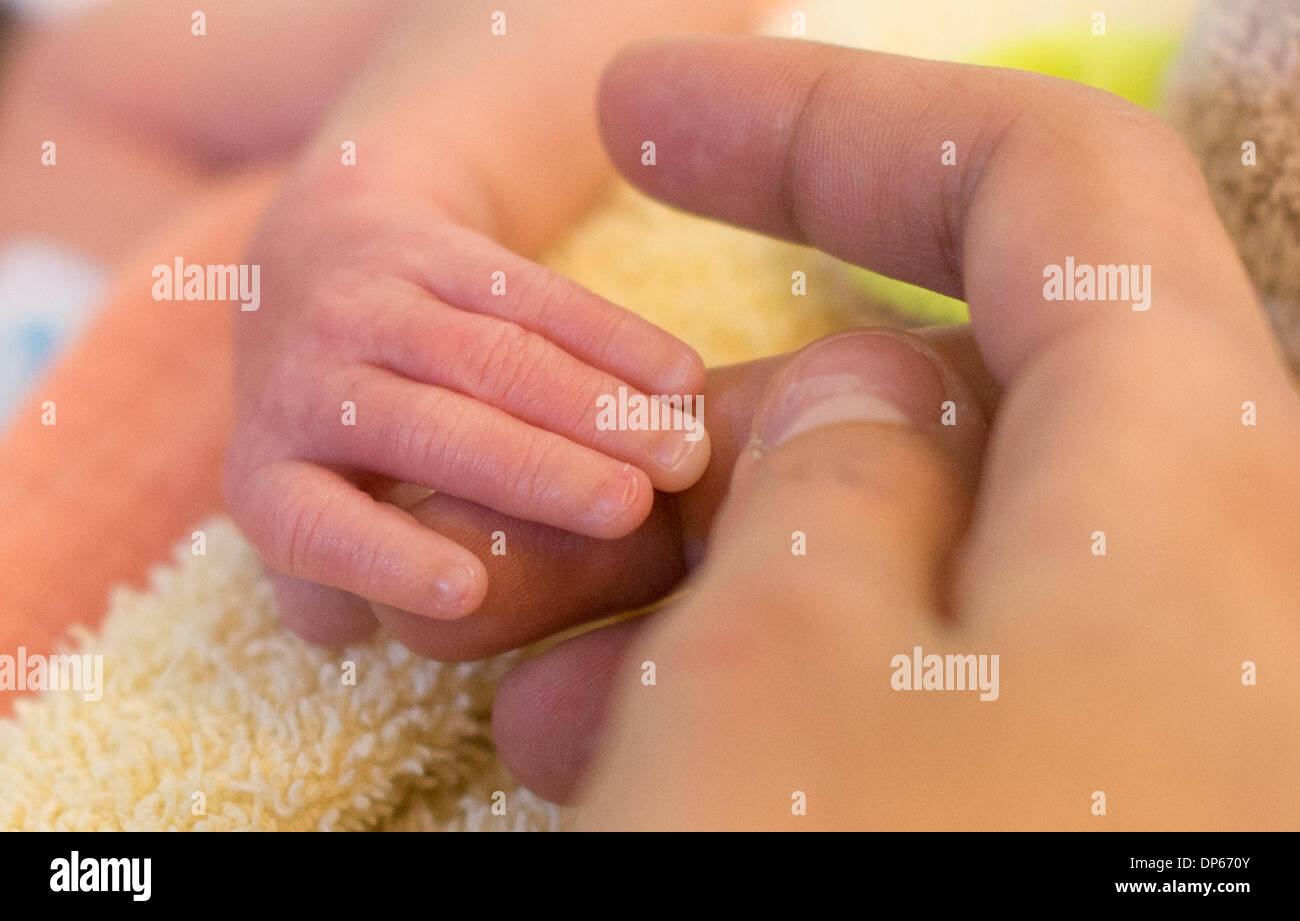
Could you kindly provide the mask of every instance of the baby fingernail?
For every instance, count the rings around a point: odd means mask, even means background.
[[[761,412],[754,430],[762,448],[770,448],[803,433],[824,426],[853,421],[873,421],[925,427],[936,422],[945,391],[943,379],[931,358],[902,338],[879,332],[855,332],[821,342],[793,359],[780,373],[781,377]]]
[[[629,463],[624,465],[619,474],[609,479],[596,494],[592,502],[591,511],[594,516],[603,520],[613,520],[635,502],[638,490],[637,478]]]
[[[663,471],[673,472],[685,465],[699,446],[702,440],[700,436],[689,437],[683,432],[690,431],[682,425],[682,432],[676,431],[664,438],[655,457]]]
[[[464,564],[455,564],[446,570],[435,586],[440,606],[449,612],[457,614],[462,613],[475,587],[476,581],[475,571],[469,566]]]

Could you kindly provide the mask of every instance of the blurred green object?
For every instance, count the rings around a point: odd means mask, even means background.
[[[1088,22],[1079,27],[1018,40],[971,56],[969,63],[1029,70],[1102,88],[1151,110],[1157,109],[1162,79],[1182,43],[1179,36],[1159,32],[1124,30],[1101,36],[1092,35]],[[864,294],[890,306],[907,317],[928,324],[967,322],[970,314],[964,302],[853,266],[848,266],[854,285]]]

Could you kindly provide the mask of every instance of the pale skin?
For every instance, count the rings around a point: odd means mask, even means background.
[[[753,3],[683,3],[519,4],[510,11],[505,37],[490,32],[492,3],[418,9],[380,52],[377,66],[353,87],[297,162],[249,248],[247,261],[265,266],[262,310],[236,318],[236,423],[224,479],[231,513],[271,567],[284,620],[310,640],[337,645],[368,635],[378,620],[461,618],[484,606],[490,584],[484,561],[463,542],[386,499],[394,483],[412,484],[491,509],[515,520],[600,539],[623,538],[648,519],[656,490],[675,493],[698,481],[710,457],[709,437],[688,438],[685,431],[603,431],[596,423],[599,399],[627,387],[633,394],[696,394],[704,384],[704,366],[689,345],[525,258],[581,213],[608,173],[590,109],[602,63],[638,35],[741,27]],[[357,167],[340,165],[340,139],[356,143]]]
[[[14,28],[0,59],[5,91],[0,99],[0,157],[7,166],[0,178],[1,236],[33,234],[65,243],[109,265],[125,257],[141,240],[165,226],[222,178],[255,164],[283,160],[301,150],[385,33],[400,17],[410,0],[324,0],[306,7],[291,0],[225,0],[209,10],[209,33],[201,37],[189,33],[194,6],[174,0],[118,0],[97,6],[74,19]],[[42,165],[39,143],[47,139],[57,142],[58,168]]]

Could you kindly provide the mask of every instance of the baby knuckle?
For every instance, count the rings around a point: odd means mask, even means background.
[[[449,406],[445,397],[436,390],[424,395],[412,409],[393,427],[391,449],[394,456],[408,458],[415,464],[427,470],[436,469],[447,460],[448,445],[456,441],[455,433],[462,428],[462,413]]]
[[[328,499],[322,501],[314,491],[305,488],[285,495],[272,514],[267,533],[266,546],[262,549],[272,566],[292,576],[310,578],[318,567],[313,564],[323,551],[325,524],[328,520],[330,503]]]
[[[1125,105],[1136,112],[1132,113],[1129,125],[1132,141],[1128,145],[1130,149],[1143,151],[1146,163],[1158,166],[1159,174],[1170,187],[1193,189],[1203,194],[1204,182],[1201,167],[1183,137],[1175,128],[1145,109],[1125,101]]]
[[[1068,94],[1057,109],[1039,113],[1042,118],[1029,122],[1037,126],[1042,140],[1052,145],[1058,158],[1069,163],[1077,163],[1081,156],[1093,157],[1099,170],[1124,170],[1124,175],[1116,177],[1117,181],[1133,182],[1135,174],[1152,179],[1168,190],[1201,190],[1204,185],[1198,163],[1178,131],[1146,109],[1114,94],[1096,88],[1071,86],[1058,88],[1058,92]],[[1131,150],[1144,152],[1140,159],[1131,158]],[[1096,138],[1108,139],[1099,145]]]
[[[245,420],[231,434],[221,468],[221,492],[232,518],[246,529],[265,518],[264,504],[265,486],[281,454],[281,446],[267,433],[267,428],[259,421]]]
[[[529,383],[541,361],[546,341],[536,334],[510,323],[494,324],[482,334],[477,348],[467,357],[469,364],[467,379],[479,382],[483,398],[502,404],[511,402],[530,392]]]
[[[524,440],[516,457],[511,461],[508,480],[516,494],[528,504],[543,501],[552,491],[552,478],[548,472],[551,468],[552,450],[542,438],[530,437]]]
[[[507,322],[485,322],[475,334],[461,356],[460,379],[469,382],[475,382],[485,394],[498,392],[502,370],[509,366],[519,346],[522,330]]]
[[[639,317],[628,311],[609,305],[608,309],[598,311],[586,328],[587,339],[585,346],[589,354],[600,356],[618,355],[621,351],[637,341],[636,337],[643,334],[643,328]]]
[[[358,314],[364,312],[358,311],[356,298],[360,292],[352,293],[351,286],[314,287],[305,297],[308,308],[307,329],[318,342],[352,342],[358,330]]]
[[[523,288],[526,302],[531,305],[531,315],[539,321],[571,314],[576,285],[570,279],[542,265],[534,264],[527,269],[523,281]]]

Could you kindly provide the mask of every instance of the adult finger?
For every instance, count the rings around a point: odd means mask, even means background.
[[[752,430],[759,440],[742,439],[748,453],[736,474],[741,497],[730,502],[701,582],[710,597],[731,599],[713,610],[735,610],[743,621],[759,609],[784,611],[781,599],[793,599],[802,612],[790,629],[805,630],[816,617],[805,599],[850,588],[860,594],[853,618],[871,620],[873,605],[889,607],[896,617],[943,607],[936,590],[948,551],[960,537],[985,429],[983,399],[991,396],[979,366],[970,367],[969,341],[946,330],[934,336],[945,352],[930,348],[922,338],[895,331],[855,331],[825,339],[801,353],[764,385],[767,393]],[[582,635],[546,652],[517,669],[503,685],[496,701],[495,732],[503,755],[522,781],[552,798],[568,797],[591,755],[591,740],[599,734],[609,694],[639,688],[642,674],[625,655],[635,634],[621,626]],[[877,421],[829,438],[794,439],[802,447],[773,447],[802,427],[832,422],[835,413],[877,412]],[[753,621],[705,627],[706,636],[743,638],[730,649],[743,659],[744,638],[761,629]],[[798,423],[802,400],[816,403],[813,414]],[[903,411],[917,426],[897,425]],[[963,367],[977,386],[971,387],[957,367]]]
[[[868,694],[854,690],[863,662],[878,657],[878,649],[943,631],[948,563],[964,534],[986,432],[983,414],[959,375],[920,340],[905,333],[866,330],[829,337],[802,351],[771,381],[754,423],[752,447],[737,463],[731,493],[715,524],[707,555],[688,600],[646,631],[622,666],[650,662],[658,678],[652,690],[625,685],[613,704],[610,732],[599,751],[589,784],[580,793],[589,823],[627,827],[682,827],[707,816],[708,823],[773,825],[788,808],[791,789],[814,789],[830,803],[846,796],[832,765],[842,765],[844,720],[860,720]],[[681,802],[669,807],[627,784],[646,776],[689,780]],[[731,802],[702,809],[698,796],[711,797],[731,788]],[[743,753],[745,771],[720,754],[724,749]]]
[[[275,596],[278,611],[285,626],[307,642],[330,648],[339,648],[367,640],[374,632],[378,625],[370,604],[352,594],[327,586],[298,579],[272,572],[269,576]]]
[[[1015,599],[1035,597],[1045,581],[1091,584],[1090,605],[1149,577],[1150,564],[1183,533],[1210,533],[1232,513],[1216,496],[1265,508],[1297,491],[1290,457],[1300,436],[1300,406],[1242,266],[1215,213],[1196,164],[1175,134],[1139,107],[1081,85],[1018,71],[955,65],[792,41],[703,39],[642,45],[623,54],[606,72],[600,103],[605,143],[624,174],[650,192],[677,205],[809,243],[874,269],[967,299],[980,352],[1007,392],[981,484],[980,515],[963,562],[969,607],[1010,613]],[[1277,548],[1290,544],[1291,519],[1270,515],[1239,546],[1285,573]],[[1104,586],[1088,583],[1089,544],[1099,531],[1121,541],[1129,561]],[[1169,585],[1214,587],[1211,571],[1193,564],[1160,572]],[[1035,566],[996,568],[995,561],[1024,559],[1032,553]],[[1262,406],[1270,407],[1267,424],[1242,423]],[[654,166],[641,165],[644,142],[656,144]]]
[[[1268,340],[1247,279],[1215,215],[1196,164],[1173,132],[1142,110],[1104,92],[1026,72],[935,62],[792,40],[711,38],[653,42],[625,51],[606,71],[599,98],[604,142],[625,177],[666,202],[806,243],[878,271],[968,300],[984,359],[1005,385],[1017,367],[1065,331],[1101,316],[1126,326],[1206,311],[1261,348]],[[1124,266],[1150,270],[1150,287],[1110,306],[1087,300],[1044,301],[1045,269],[1070,259],[1077,266]],[[654,144],[654,165],[646,165],[646,143]]]
[[[646,619],[638,617],[584,633],[516,666],[500,683],[493,703],[493,734],[499,753],[516,778],[532,791],[555,802],[569,803],[592,758],[605,725],[609,700],[618,688],[639,684],[644,672],[626,659],[629,648],[647,625]]]

